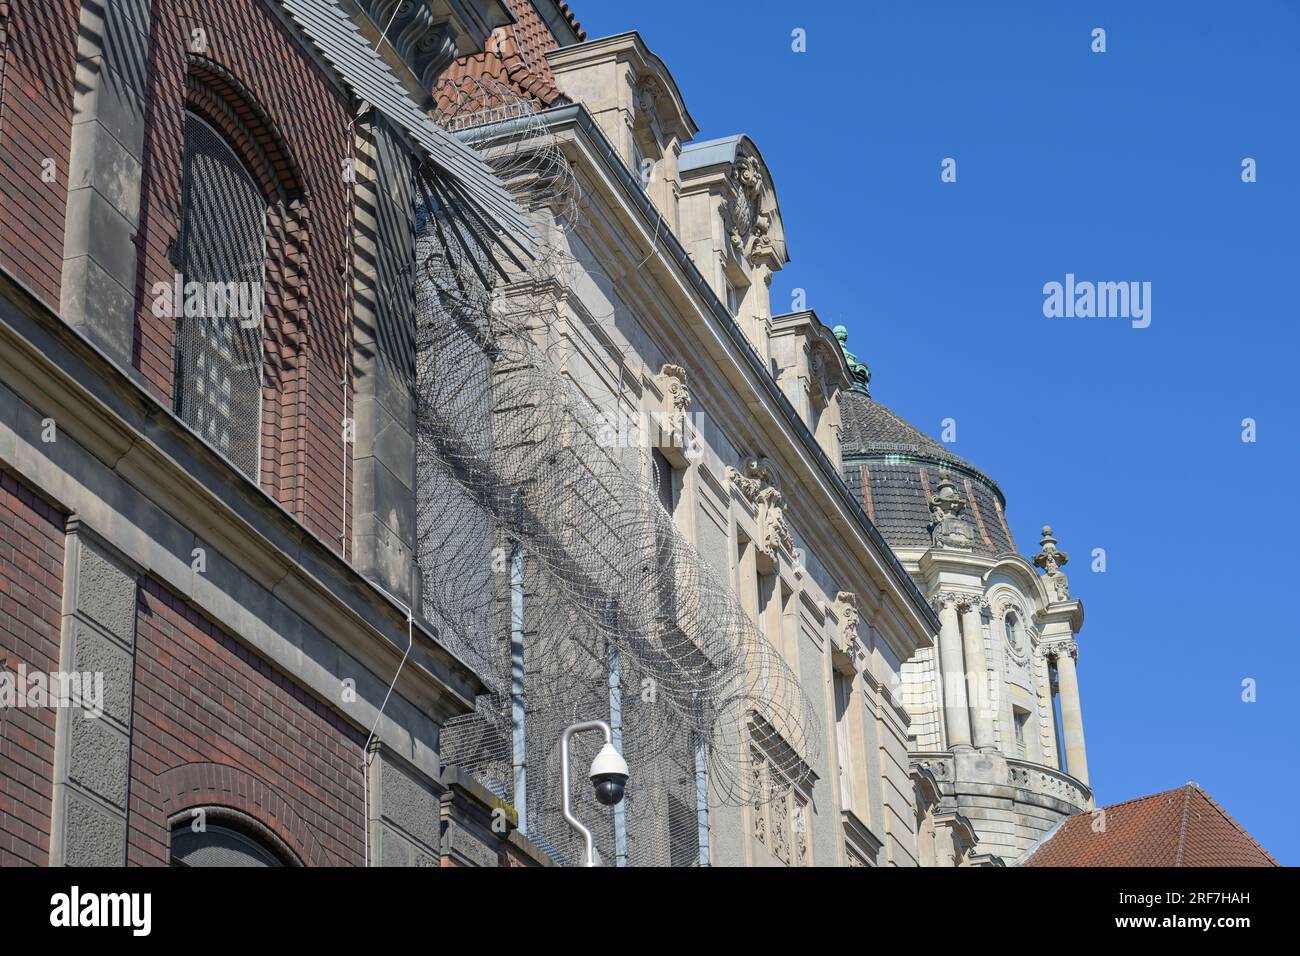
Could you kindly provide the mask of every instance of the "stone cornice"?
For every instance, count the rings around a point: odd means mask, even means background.
[[[59,430],[169,516],[226,555],[237,556],[241,567],[300,617],[378,675],[393,675],[408,642],[406,613],[265,493],[249,482],[90,341],[62,321],[6,270],[0,268],[0,380],[26,403],[57,420]],[[398,693],[440,719],[467,712],[483,686],[475,672],[440,644],[433,626],[416,619],[415,648],[397,683]],[[174,589],[178,584],[157,568],[145,568]],[[111,542],[130,557],[130,549],[120,541]]]

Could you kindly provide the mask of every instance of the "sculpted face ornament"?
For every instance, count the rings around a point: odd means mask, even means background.
[[[860,613],[857,606],[856,595],[851,592],[839,591],[835,599],[834,608],[839,624],[839,641],[841,648],[851,659],[856,660],[861,650],[859,639]]]
[[[1042,537],[1040,541],[1040,550],[1033,558],[1033,563],[1044,572],[1049,587],[1057,600],[1062,601],[1069,600],[1068,577],[1059,569],[1069,561],[1068,553],[1059,550],[1050,525],[1045,525],[1042,530]]]
[[[933,547],[952,549],[970,549],[972,545],[972,530],[968,521],[962,517],[966,505],[958,492],[955,484],[949,475],[944,475],[940,481],[937,493],[930,497],[929,505],[932,519],[930,527]]]

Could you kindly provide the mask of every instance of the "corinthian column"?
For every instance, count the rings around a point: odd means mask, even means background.
[[[940,618],[941,628],[939,637],[940,685],[949,749],[970,748],[972,740],[966,691],[966,679],[955,594],[941,593],[932,598]]]
[[[988,671],[983,639],[979,598],[966,598],[962,614],[963,641],[965,652],[965,661],[971,680],[970,703],[974,746],[979,750],[990,751],[995,749],[992,703],[988,678]]]
[[[1085,784],[1088,783],[1087,763],[1076,667],[1078,647],[1075,641],[1067,641],[1050,645],[1056,659],[1060,691],[1060,704],[1066,761],[1068,773]]]

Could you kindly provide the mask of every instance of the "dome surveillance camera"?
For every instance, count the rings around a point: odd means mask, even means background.
[[[627,762],[610,743],[605,743],[591,764],[590,777],[595,788],[596,798],[603,805],[612,806],[621,802],[624,796],[626,783],[629,777]]]

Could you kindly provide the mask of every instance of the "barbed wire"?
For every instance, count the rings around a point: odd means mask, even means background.
[[[699,831],[695,805],[703,790],[712,804],[762,803],[808,781],[820,749],[819,719],[789,666],[740,605],[724,570],[712,567],[680,532],[658,498],[659,476],[648,447],[619,447],[600,437],[610,404],[618,414],[630,409],[623,389],[592,398],[562,368],[566,330],[559,296],[583,277],[565,238],[578,228],[582,204],[578,181],[561,145],[529,102],[491,80],[463,79],[440,97],[439,122],[478,149],[533,216],[542,240],[529,263],[501,263],[488,243],[471,232],[455,197],[424,182],[418,219],[416,305],[417,546],[425,611],[449,645],[482,674],[490,689],[469,716],[450,721],[443,734],[443,758],[469,770],[504,797],[527,805],[529,835],[571,861],[579,849],[560,814],[558,741],[568,723],[611,715],[632,771],[625,811],[626,848],[619,845],[613,815],[584,791],[575,795],[606,859],[623,851],[630,863],[690,863]],[[514,730],[519,704],[524,707],[526,792],[517,794]],[[517,616],[511,573],[523,567],[522,619]],[[771,772],[750,772],[757,753]],[[574,760],[591,758],[579,740]]]

